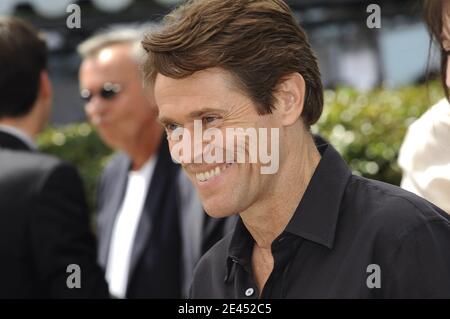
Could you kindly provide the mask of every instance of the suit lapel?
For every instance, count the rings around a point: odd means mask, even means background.
[[[153,174],[147,194],[146,199],[139,223],[135,238],[130,260],[129,277],[129,285],[137,265],[143,253],[150,236],[152,226],[153,217],[161,207],[160,206],[163,201],[164,196],[167,196],[167,188],[169,184],[169,181],[174,181],[174,175],[178,167],[173,162],[170,155],[166,138],[164,137],[159,150],[158,159]]]
[[[117,215],[123,200],[127,183],[129,169],[131,164],[131,160],[127,156],[123,155],[120,159],[115,172],[117,174],[114,179],[114,187],[109,194],[103,194],[103,198],[108,201],[103,207],[103,211],[99,213],[104,219],[105,223],[103,233],[99,235],[106,239],[100,241],[99,254],[99,262],[106,270],[106,266],[109,254],[109,249],[111,244],[112,234]]]

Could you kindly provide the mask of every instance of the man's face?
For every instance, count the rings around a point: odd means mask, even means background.
[[[275,114],[261,116],[256,112],[256,107],[249,97],[233,87],[231,77],[227,72],[220,69],[207,69],[184,79],[174,79],[158,74],[154,88],[155,98],[159,111],[159,118],[167,131],[171,153],[175,159],[174,148],[178,142],[171,138],[174,131],[180,129],[184,132],[189,131],[191,137],[194,137],[194,121],[201,121],[203,131],[214,128],[219,130],[225,139],[227,129],[240,128],[244,129],[251,128],[269,128],[280,128],[279,120]],[[255,203],[270,197],[270,191],[271,182],[276,175],[263,175],[260,170],[261,166],[260,162],[254,163],[236,163],[237,155],[234,161],[227,160],[225,154],[236,154],[238,147],[228,145],[224,139],[221,144],[213,140],[200,140],[201,146],[196,152],[194,145],[196,141],[192,138],[192,152],[189,162],[185,157],[182,164],[199,193],[205,209],[212,217],[223,217],[242,212]],[[222,162],[217,163],[194,163],[196,159],[205,155],[208,146],[224,154]],[[248,159],[249,147],[248,139],[244,147],[241,149]],[[184,143],[186,135],[182,135]]]
[[[94,124],[103,140],[111,147],[117,149],[124,149],[140,135],[142,131],[149,128],[156,118],[156,109],[152,107],[143,90],[141,77],[137,65],[131,55],[131,45],[115,45],[102,49],[96,56],[85,59],[82,64],[79,75],[81,91],[86,90],[93,96],[85,105],[85,109],[90,122]],[[111,97],[102,97],[100,92],[108,82],[120,90]]]

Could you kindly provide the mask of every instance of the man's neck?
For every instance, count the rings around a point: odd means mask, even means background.
[[[29,149],[36,150],[37,148],[35,141],[25,132],[22,130],[14,126],[3,124],[0,123],[0,133],[2,132],[14,137],[15,138],[19,140],[29,148]]]
[[[131,170],[135,171],[140,170],[151,157],[151,156],[157,152],[160,146],[160,142],[162,137],[162,130],[150,130],[145,132],[133,140],[128,144],[124,150],[130,157],[132,162]]]
[[[27,138],[34,142],[36,138],[37,134],[37,132],[31,122],[25,119],[4,118],[0,120],[0,125],[4,125],[5,127],[9,127],[19,131],[23,134],[27,136]]]
[[[304,142],[297,149],[293,149],[284,163],[284,167],[280,167],[278,175],[271,187],[270,194],[264,200],[260,201],[241,214],[242,220],[254,239],[256,244],[261,248],[270,250],[272,242],[282,233],[291,219],[303,196],[320,160],[320,154],[317,149],[311,136],[307,136]]]

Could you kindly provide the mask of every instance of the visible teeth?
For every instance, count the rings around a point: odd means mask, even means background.
[[[231,164],[227,164],[221,167],[218,166],[211,170],[206,172],[196,174],[196,177],[198,181],[204,182],[208,180],[221,174],[222,170],[223,171],[230,166],[231,166]]]

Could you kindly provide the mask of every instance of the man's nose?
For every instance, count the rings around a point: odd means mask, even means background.
[[[172,157],[177,163],[184,164],[190,164],[194,163],[197,164],[204,163],[207,158],[209,162],[213,158],[219,160],[215,162],[221,163],[225,161],[225,158],[228,158],[227,152],[233,152],[231,151],[223,150],[225,143],[224,138],[219,134],[216,135],[212,142],[211,139],[204,138],[202,131],[200,134],[194,134],[193,129],[185,127],[177,130],[176,133],[172,133],[169,137],[169,144]]]
[[[100,123],[100,118],[104,115],[106,111],[106,107],[102,101],[95,96],[92,99],[86,103],[84,107],[85,108],[85,112],[91,122],[95,125]]]
[[[96,95],[92,97],[92,99],[85,103],[85,110],[88,115],[92,114],[103,114],[106,109],[106,108],[102,100]]]

